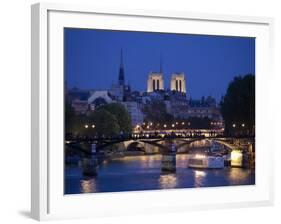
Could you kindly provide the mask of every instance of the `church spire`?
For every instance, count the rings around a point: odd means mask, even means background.
[[[124,86],[125,84],[124,70],[123,57],[123,51],[121,47],[120,61],[119,76],[118,78],[119,84],[120,85]]]
[[[124,67],[123,62],[123,49],[121,47],[120,59],[121,57],[120,63],[120,67]]]

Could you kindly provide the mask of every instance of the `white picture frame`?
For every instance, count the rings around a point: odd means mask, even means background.
[[[271,205],[273,201],[273,144],[270,140],[270,133],[266,131],[271,128],[270,108],[268,104],[271,91],[272,74],[273,24],[273,19],[269,18],[181,12],[135,10],[117,9],[103,9],[90,6],[39,3],[32,6],[32,106],[32,163],[31,174],[32,178],[31,189],[31,214],[34,219],[41,220],[105,216],[174,211],[184,211],[194,209],[201,209]],[[245,36],[251,36],[256,38],[256,146],[257,150],[256,163],[256,186],[244,186],[196,189],[182,189],[163,191],[152,191],[71,195],[63,195],[63,109],[61,104],[63,99],[63,42],[62,33],[63,27],[74,27],[166,32],[220,35]]]

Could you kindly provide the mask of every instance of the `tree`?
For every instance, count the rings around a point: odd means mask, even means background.
[[[131,118],[129,114],[125,108],[122,104],[114,103],[101,106],[94,111],[90,111],[84,115],[80,114],[76,114],[70,104],[66,103],[65,106],[65,126],[66,134],[83,135],[91,136],[96,135],[103,135],[110,136],[119,134],[122,130],[123,133],[131,133]]]
[[[120,129],[117,118],[109,112],[102,108],[100,108],[90,113],[87,118],[88,128],[84,128],[84,134],[87,135],[96,135],[103,136],[101,135],[110,136],[119,134],[120,130]]]
[[[165,103],[161,101],[154,101],[150,104],[147,104],[144,109],[144,112],[146,116],[146,120],[149,121],[156,123],[162,123],[169,122],[173,121],[173,116],[167,113]]]
[[[66,133],[70,133],[72,128],[72,122],[71,124],[72,120],[73,114],[74,113],[72,109],[70,104],[66,101],[65,102],[65,131]]]
[[[73,133],[75,130],[78,123],[77,115],[76,115],[74,110],[71,105],[68,101],[65,101],[65,132],[66,134]]]
[[[103,109],[107,111],[115,117],[118,123],[120,130],[121,131],[125,133],[130,133],[132,128],[131,119],[130,115],[126,109],[122,104],[118,103],[111,103],[101,107],[101,109]]]
[[[248,74],[243,77],[239,76],[234,78],[234,79],[229,85],[226,94],[223,98],[221,102],[221,110],[225,123],[226,133],[233,134],[245,130],[249,133],[253,133],[255,124],[255,75]]]

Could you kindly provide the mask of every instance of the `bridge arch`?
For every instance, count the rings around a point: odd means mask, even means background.
[[[180,152],[185,151],[187,150],[184,150],[184,147],[188,146],[188,147],[193,143],[199,142],[205,140],[205,139],[200,138],[198,139],[188,139],[184,141],[180,144],[177,146],[177,151],[182,151]],[[189,152],[189,149],[188,150]]]
[[[131,149],[137,148],[142,151],[144,152],[151,153],[158,153],[168,149],[165,145],[167,144],[163,143],[165,144],[162,143],[168,140],[159,139],[155,140],[137,139],[132,139],[130,140],[125,140],[121,141],[109,142],[102,144],[97,147],[99,149],[97,150],[102,150],[106,148],[114,145],[118,147],[118,149],[122,151],[123,150],[128,151]]]
[[[145,144],[143,142],[137,141],[133,141],[129,143],[126,147],[126,151],[141,151],[145,152]]]
[[[224,146],[230,151],[236,150],[240,150],[242,149],[234,145],[222,140],[214,139],[213,141],[222,145],[223,146]]]

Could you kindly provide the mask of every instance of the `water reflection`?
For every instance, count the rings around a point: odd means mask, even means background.
[[[65,194],[80,193],[103,192],[129,191],[142,190],[164,189],[179,188],[207,187],[210,186],[223,186],[255,184],[255,172],[249,169],[225,167],[224,169],[191,169],[187,166],[189,154],[178,154],[176,157],[176,164],[177,168],[175,173],[163,173],[161,170],[162,155],[153,155],[131,156],[106,160],[101,163],[98,168],[98,176],[91,178],[87,178],[81,174],[81,167],[66,167],[65,174]]]
[[[186,154],[180,154],[176,156],[176,164],[177,168],[187,168],[188,166],[188,160],[189,156]]]
[[[141,162],[141,164],[140,164],[142,168],[151,168],[155,167],[155,164],[159,163],[159,166],[162,158],[162,155],[155,155],[153,156],[140,156]]]
[[[95,179],[84,179],[80,181],[81,191],[83,193],[88,193],[97,192],[97,188],[96,181]]]
[[[249,170],[243,170],[243,171],[242,173],[240,168],[233,168],[229,170],[229,178],[232,184],[239,184],[245,182],[249,176],[249,175],[251,171]]]
[[[124,164],[124,166],[135,167],[141,168],[145,170],[146,169],[158,167],[160,167],[161,163],[162,155],[158,154],[159,155],[154,155],[146,156],[148,155],[134,156],[127,156],[119,158],[112,159],[112,161],[118,162]]]
[[[160,189],[168,189],[175,188],[177,185],[177,176],[174,174],[162,174],[164,175],[160,175],[159,182]]]
[[[194,185],[195,183],[195,187],[199,187],[204,185],[204,184],[206,173],[205,171],[197,170],[192,171],[194,172],[194,177],[195,181]]]

